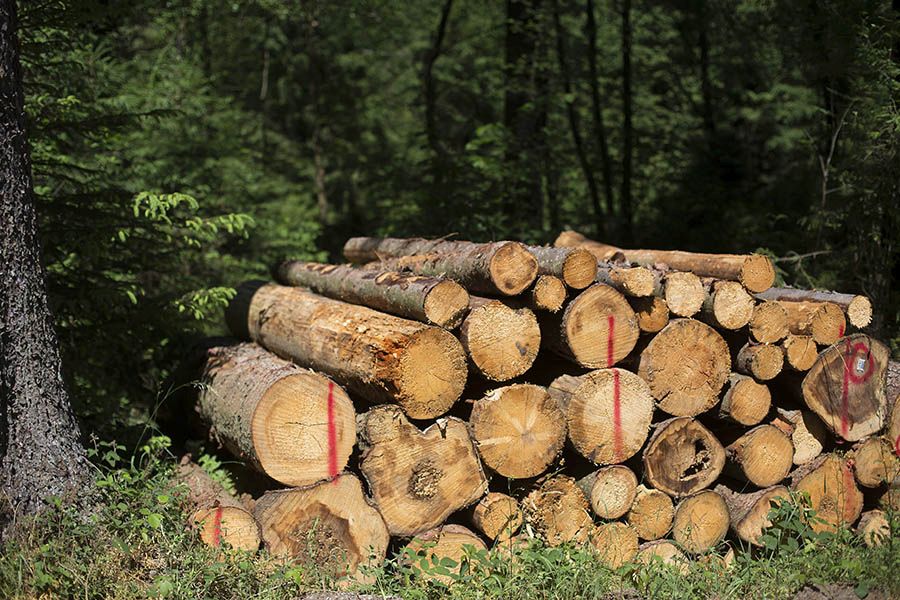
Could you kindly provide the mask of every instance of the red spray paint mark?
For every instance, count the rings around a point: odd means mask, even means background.
[[[329,476],[336,485],[337,481],[338,470],[337,463],[337,440],[335,420],[334,395],[334,386],[333,382],[329,381],[328,386],[327,408],[328,426],[327,432],[328,438],[328,459],[329,463],[328,468],[329,472]]]
[[[614,346],[615,324],[615,318],[612,314],[607,317],[608,330],[607,343],[607,368],[612,367],[615,361],[614,358]]]
[[[843,360],[844,366],[843,372],[842,393],[841,434],[845,439],[849,431],[849,391],[850,383],[859,384],[868,380],[874,372],[875,364],[874,358],[870,353],[868,345],[863,342],[858,342],[852,345],[847,338]],[[862,374],[857,375],[852,363],[863,353],[866,366]]]
[[[620,375],[618,369],[613,369],[613,418],[614,450],[615,457],[617,462],[622,462],[623,458],[623,446],[621,418],[620,385]]]
[[[895,453],[899,458],[900,456],[900,436],[899,434],[895,441],[894,445],[894,449]]]
[[[839,328],[839,333],[838,337],[840,338],[844,336],[845,330],[845,325],[843,324],[841,324]]]
[[[221,524],[223,513],[223,507],[219,506],[216,510],[214,515],[213,526],[213,538],[212,542],[214,547],[218,547],[221,542]]]

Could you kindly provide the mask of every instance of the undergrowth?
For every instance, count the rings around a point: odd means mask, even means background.
[[[57,503],[4,545],[0,563],[0,598],[236,598],[281,599],[294,598],[306,591],[345,588],[347,584],[336,581],[308,566],[286,564],[266,553],[252,554],[206,547],[185,524],[183,495],[170,481],[175,461],[166,454],[167,439],[155,438],[132,457],[123,460],[123,447],[112,445],[99,446],[93,452],[97,467],[98,507],[86,517]],[[721,560],[693,561],[685,573],[661,564],[627,565],[614,571],[605,568],[590,552],[570,547],[545,547],[536,541],[516,549],[512,558],[501,552],[470,552],[462,564],[401,555],[367,574],[371,583],[358,587],[359,591],[413,599],[552,598],[787,598],[808,584],[848,583],[861,598],[875,588],[887,597],[900,597],[900,543],[896,539],[876,548],[867,548],[849,531],[818,535],[808,526],[813,515],[797,501],[773,508],[773,526],[766,532],[764,548],[753,551],[737,547],[730,567],[724,567]],[[228,486],[220,465],[211,459],[201,459],[206,469]],[[449,587],[424,576],[422,572],[454,580]],[[721,555],[729,549],[724,545],[711,554]]]

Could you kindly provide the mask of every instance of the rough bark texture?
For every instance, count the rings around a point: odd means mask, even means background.
[[[644,479],[657,489],[661,490],[674,497],[688,496],[710,486],[720,475],[724,467],[726,456],[724,448],[715,436],[699,422],[687,417],[678,417],[663,422],[657,425],[643,453]]]
[[[385,314],[371,309],[326,298],[296,287],[252,283],[242,286],[226,312],[226,319],[230,328],[236,335],[253,340],[276,354],[332,377],[351,391],[373,402],[397,402],[411,418],[434,418],[446,412],[461,395],[467,374],[464,350],[456,338],[443,329]]]
[[[360,264],[386,259],[397,259],[396,266],[422,275],[445,276],[458,282],[470,291],[504,295],[516,295],[526,290],[535,280],[538,270],[538,262],[525,246],[517,242],[497,242],[481,244],[462,241],[384,238],[352,238],[344,245],[344,254],[348,261]],[[392,268],[396,263],[387,263]]]
[[[722,398],[718,414],[720,418],[728,419],[741,425],[750,426],[759,424],[768,413],[771,406],[771,394],[769,388],[764,384],[756,382],[753,378],[734,373],[729,378],[729,386]]]
[[[462,564],[470,553],[474,551],[487,551],[484,543],[475,533],[463,526],[455,524],[447,524],[415,536],[406,547],[407,551],[417,558],[411,565],[413,569],[419,571],[418,575],[449,585],[456,580],[450,575],[427,573],[419,570],[421,561],[426,560],[429,565],[434,565],[434,558],[439,560],[448,559],[453,561],[456,565],[447,567],[452,574],[459,575]]]
[[[440,525],[451,513],[475,503],[487,490],[487,480],[465,423],[453,417],[439,420],[422,432],[409,422],[395,405],[381,405],[358,417],[360,442],[363,449],[360,468],[368,483],[372,496],[392,535],[405,536],[414,535]]]
[[[634,528],[640,539],[651,541],[664,537],[671,529],[674,512],[674,505],[670,496],[659,490],[639,485],[636,491],[635,497],[626,518],[628,523]]]
[[[793,446],[788,435],[773,425],[758,425],[741,436],[726,448],[728,474],[736,478],[745,480],[759,487],[769,487],[778,483],[787,477],[792,467]]]
[[[624,465],[614,465],[597,470],[576,482],[585,494],[595,515],[606,520],[618,519],[626,514],[632,506],[637,490],[637,479],[633,471]]]
[[[863,295],[845,294],[837,292],[812,290],[805,290],[789,288],[772,288],[756,295],[759,299],[774,301],[797,302],[810,302],[831,303],[840,307],[846,314],[848,320],[854,327],[863,328],[869,325],[872,319],[872,307],[869,298]]]
[[[555,276],[560,279],[570,288],[578,290],[583,289],[594,283],[597,274],[598,264],[594,256],[586,250],[575,248],[564,248],[537,246],[528,246],[528,250],[535,256],[538,264],[538,273]]]
[[[724,499],[714,490],[705,490],[681,500],[676,507],[673,520],[673,538],[683,550],[693,554],[700,554],[710,549],[723,540],[728,531],[730,521],[728,509]]]
[[[533,310],[547,311],[553,313],[558,312],[564,305],[567,295],[567,291],[565,285],[561,279],[551,275],[540,275],[535,282],[529,293],[529,299],[528,306]]]
[[[286,261],[280,265],[277,275],[280,282],[287,285],[304,286],[321,295],[354,304],[358,304],[391,314],[451,329],[459,325],[468,310],[469,296],[464,288],[452,280],[389,271],[365,270],[343,265],[334,265],[297,261]]]
[[[469,358],[469,365],[474,372],[491,381],[503,382],[522,375],[531,367],[539,352],[541,341],[541,330],[533,312],[527,308],[518,307],[516,303],[470,296],[470,312],[461,325],[459,338]]]
[[[789,500],[789,490],[783,486],[776,486],[749,493],[738,493],[723,485],[718,485],[715,489],[724,499],[727,505],[730,516],[731,528],[735,536],[741,540],[756,546],[760,545],[759,538],[766,529],[771,526],[768,516],[771,509],[781,500]]]
[[[61,360],[47,297],[37,229],[30,158],[27,143],[15,4],[14,0],[3,0],[0,4],[0,161],[0,491],[0,534],[20,517],[36,513],[43,508],[48,497],[56,496],[68,501],[75,499],[88,487],[90,478],[88,464],[63,379]]]
[[[767,302],[758,303],[753,312],[749,325],[750,332],[753,339],[761,343],[775,343],[785,338],[789,333],[787,310],[778,302]]]
[[[828,454],[820,457],[796,470],[792,476],[792,489],[809,494],[811,507],[816,513],[816,521],[810,524],[815,531],[833,531],[841,525],[851,526],[861,514],[863,503],[863,496],[856,484],[851,464],[835,454]]]
[[[664,299],[654,296],[644,298],[635,298],[630,300],[630,304],[635,312],[640,331],[644,333],[656,333],[662,330],[669,322],[670,316],[670,312]]]
[[[582,543],[587,541],[593,530],[593,523],[589,513],[589,506],[586,498],[573,479],[567,476],[554,476],[547,479],[527,496],[522,503],[526,521],[550,546],[557,546],[567,542]]]
[[[734,369],[740,373],[752,376],[758,380],[763,381],[771,380],[783,370],[784,356],[782,348],[776,345],[747,343],[740,349],[734,362]]]
[[[492,492],[484,496],[475,507],[472,516],[474,526],[491,541],[502,542],[509,540],[517,532],[524,522],[524,517],[520,506],[517,500],[505,494]]]

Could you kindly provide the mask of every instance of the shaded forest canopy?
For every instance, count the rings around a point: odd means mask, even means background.
[[[776,257],[781,282],[866,294],[878,308],[872,334],[898,342],[900,209],[900,6],[897,1],[657,0],[544,0],[397,2],[387,0],[293,3],[270,0],[190,0],[118,2],[40,0],[19,7],[29,129],[50,291],[77,409],[92,430],[140,429],[164,394],[159,385],[196,335],[216,332],[223,306],[240,280],[266,274],[281,258],[337,259],[340,247],[352,235],[445,236],[477,240],[513,238],[544,244],[569,227],[616,245],[724,252],[762,251]]]

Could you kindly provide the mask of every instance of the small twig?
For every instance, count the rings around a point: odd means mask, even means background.
[[[821,255],[829,254],[832,252],[829,250],[823,250],[802,254],[796,254],[791,256],[779,257],[775,258],[774,261],[776,263],[785,263],[802,261],[803,259],[815,257]]]

